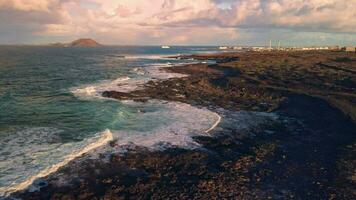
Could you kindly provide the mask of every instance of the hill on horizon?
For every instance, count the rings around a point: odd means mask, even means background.
[[[74,47],[93,47],[102,46],[101,44],[94,40],[89,38],[83,38],[76,40],[70,43],[69,46]]]

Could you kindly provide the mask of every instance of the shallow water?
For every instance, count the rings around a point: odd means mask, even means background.
[[[164,67],[193,61],[186,61],[164,58],[171,55],[206,52],[214,50],[208,47],[175,47],[163,50],[159,47],[118,47],[84,48],[30,47],[0,47],[0,195],[10,186],[16,185],[39,173],[44,171],[61,162],[77,152],[79,152],[89,145],[99,141],[105,131],[109,130],[121,144],[133,143],[149,147],[154,147],[165,144],[178,145],[184,147],[191,147],[195,145],[189,134],[202,133],[213,125],[217,119],[215,115],[209,110],[195,108],[185,104],[152,100],[146,103],[121,102],[102,98],[100,93],[106,90],[130,91],[136,89],[149,80],[183,76],[178,74],[168,74],[160,72],[158,67]]]

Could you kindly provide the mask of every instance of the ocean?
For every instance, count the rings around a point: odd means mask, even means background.
[[[181,60],[167,57],[182,54],[209,53],[215,51],[217,47],[173,47],[169,49],[163,49],[159,47],[120,47],[74,48],[23,46],[1,46],[0,51],[0,196],[29,185],[34,178],[47,175],[81,154],[96,148],[110,140],[116,139],[122,145],[138,145],[153,149],[159,149],[172,145],[190,149],[196,145],[191,135],[204,133],[217,123],[219,116],[211,111],[176,102],[167,102],[153,99],[145,103],[129,101],[119,101],[101,97],[102,91],[111,90],[126,92],[141,88],[143,84],[150,80],[155,80],[186,76],[181,74],[165,73],[158,68],[197,62],[193,60]]]

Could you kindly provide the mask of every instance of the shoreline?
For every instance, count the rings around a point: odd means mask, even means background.
[[[91,151],[104,145],[113,140],[113,138],[112,133],[108,130],[106,130],[101,133],[101,136],[98,141],[89,144],[83,149],[77,152],[73,152],[72,154],[66,156],[64,160],[55,165],[51,166],[50,168],[43,171],[37,174],[32,176],[25,181],[22,182],[13,186],[9,186],[8,188],[4,189],[0,188],[0,192],[5,194],[5,196],[11,195],[11,194],[25,189],[32,185],[35,180],[43,178],[48,176],[58,171],[60,168],[65,166],[73,160],[84,155],[85,154]]]
[[[335,71],[353,79],[354,74],[344,70],[319,68],[317,64],[325,62],[339,63],[343,68],[352,66],[355,61],[342,62],[332,61],[350,55],[331,52],[315,52],[311,55],[300,52],[278,52],[262,53],[248,52],[223,56],[226,62],[220,62],[214,65],[198,64],[163,69],[176,73],[185,72],[191,76],[187,78],[176,78],[147,83],[143,89],[129,93],[121,93],[113,91],[104,92],[103,96],[118,99],[132,98],[136,101],[144,101],[149,98],[181,102],[206,107],[219,107],[232,111],[245,110],[263,112],[278,112],[286,119],[276,124],[265,125],[252,131],[252,135],[239,131],[227,129],[217,130],[213,137],[198,136],[194,139],[204,147],[200,149],[186,150],[177,148],[169,149],[159,152],[148,152],[139,148],[123,156],[111,155],[109,164],[98,161],[86,161],[88,170],[81,169],[72,165],[59,170],[68,175],[75,174],[81,177],[79,183],[74,181],[71,185],[61,187],[50,184],[58,177],[48,177],[49,184],[38,192],[13,194],[26,199],[42,199],[48,195],[52,197],[62,197],[83,199],[96,197],[149,198],[155,199],[172,198],[184,199],[218,197],[248,199],[263,199],[267,198],[282,199],[341,198],[353,198],[356,194],[352,186],[354,182],[353,178],[356,165],[354,158],[356,146],[355,123],[352,118],[347,118],[342,109],[337,108],[323,98],[337,99],[336,96],[322,96],[331,93],[350,93],[353,89],[347,81],[340,81],[333,75]],[[342,99],[350,108],[354,108],[353,101]],[[90,172],[98,171],[93,178]],[[302,90],[304,94],[297,93],[298,90]],[[209,59],[214,59],[214,55],[210,55]],[[74,193],[68,196],[68,190]],[[308,74],[304,70],[312,70]],[[319,94],[322,98],[316,98]],[[111,145],[116,146],[114,141]]]

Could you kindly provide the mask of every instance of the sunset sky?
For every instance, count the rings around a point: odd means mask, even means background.
[[[280,40],[283,45],[331,45],[335,44],[344,45],[356,44],[356,0],[0,0],[0,44],[41,44],[51,42],[67,42],[77,38],[90,37],[104,44],[131,45],[158,45],[163,44],[174,45],[268,45],[270,38],[274,41]]]

